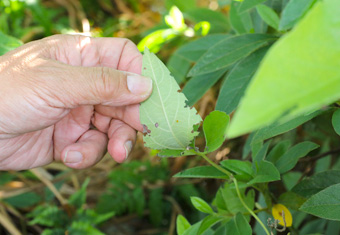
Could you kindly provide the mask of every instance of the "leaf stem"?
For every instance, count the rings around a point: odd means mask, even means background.
[[[200,156],[204,159],[210,164],[218,170],[225,174],[234,182],[236,191],[239,199],[242,204],[247,211],[253,216],[262,227],[265,231],[267,235],[271,235],[270,234],[266,227],[263,223],[254,212],[254,211],[250,209],[244,201],[240,192],[237,180],[233,175],[232,173],[218,165],[208,158],[205,154],[205,153],[200,152],[196,152],[196,154]]]
[[[205,154],[200,152],[196,152],[196,154],[200,156],[204,159],[210,164],[218,170],[227,175],[230,179],[234,177],[233,176],[232,173],[218,165],[208,158]]]

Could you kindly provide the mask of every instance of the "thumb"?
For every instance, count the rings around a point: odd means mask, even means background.
[[[107,67],[84,67],[67,65],[58,63],[57,73],[52,73],[54,77],[50,85],[54,97],[57,102],[56,107],[60,106],[60,101],[63,108],[73,108],[82,105],[96,105],[100,104],[114,106],[121,106],[139,103],[145,100],[150,96],[152,89],[152,79],[133,73],[121,71]]]

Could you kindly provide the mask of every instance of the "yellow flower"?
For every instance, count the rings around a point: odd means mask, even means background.
[[[289,210],[284,205],[280,204],[275,204],[272,208],[272,214],[274,218],[274,219],[278,220],[280,225],[284,226],[284,221],[285,218],[286,226],[287,227],[293,226],[292,225],[292,216]],[[283,214],[284,212],[284,218],[283,220]]]

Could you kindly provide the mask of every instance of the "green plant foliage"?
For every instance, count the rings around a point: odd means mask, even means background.
[[[336,110],[333,114],[332,119],[332,124],[335,131],[339,136],[340,134],[340,110]]]
[[[234,137],[264,126],[277,121],[286,121],[295,117],[315,110],[334,101],[340,97],[338,91],[340,85],[338,73],[336,70],[339,66],[336,58],[339,53],[340,47],[336,36],[339,32],[339,27],[335,24],[339,19],[339,15],[331,11],[332,8],[336,7],[336,3],[329,1],[316,3],[312,9],[295,28],[295,30],[289,33],[271,48],[258,71],[246,93],[241,105],[236,113],[229,130],[229,137]],[[303,92],[301,92],[301,87],[304,87]],[[313,40],[307,40],[307,38],[313,38]],[[291,60],[285,60],[285,58],[291,58]],[[324,56],[313,56],[322,54]],[[292,53],[296,56],[291,57]],[[261,112],[257,111],[261,108]]]
[[[279,27],[280,30],[287,30],[293,27],[297,21],[303,17],[311,6],[317,1],[315,0],[290,0],[283,11],[282,14]]]
[[[224,173],[215,170],[217,169],[211,166],[197,166],[199,167],[190,168],[180,172],[174,175],[174,177],[183,178],[209,178],[222,179],[226,179],[228,178]]]
[[[197,62],[194,66],[189,72],[188,76],[195,76],[209,73],[223,69],[229,67],[236,62],[252,53],[254,51],[262,47],[267,45],[276,39],[272,36],[257,34],[245,34],[247,35],[236,36],[225,39],[216,44],[207,51]]]
[[[74,206],[78,209],[86,202],[86,189],[89,183],[90,179],[88,178],[87,178],[82,185],[81,189],[72,195],[71,196],[69,200],[69,203]]]
[[[230,10],[229,17],[230,22],[233,29],[237,34],[241,34],[250,33],[253,29],[253,23],[251,19],[251,16],[249,12],[240,12],[239,10],[240,4],[236,2],[232,2],[230,6]]]
[[[250,235],[252,234],[252,230],[248,222],[244,216],[240,213],[237,213],[235,217],[229,222],[226,225],[226,232],[227,230],[228,234],[242,235]]]
[[[263,4],[260,4],[256,6],[256,9],[259,14],[264,21],[265,22],[270,26],[275,29],[277,30],[279,26],[280,19],[276,12],[271,8]]]
[[[340,200],[339,196],[340,184],[335,184],[331,186],[330,186],[314,195],[305,202],[300,209],[301,210],[319,217],[327,219],[340,221]]]
[[[219,148],[222,145],[225,140],[226,136],[226,132],[229,122],[230,118],[226,113],[219,111],[212,111],[204,120],[203,125],[203,129],[205,137],[206,143],[205,151],[208,152],[212,152]]]
[[[189,229],[191,226],[190,224],[184,216],[180,215],[178,215],[176,221],[176,227],[177,233],[178,235],[182,235],[185,231]]]
[[[209,214],[213,213],[213,211],[211,207],[210,207],[208,203],[207,203],[202,199],[198,197],[191,197],[191,201],[194,207],[198,210],[204,213],[208,213]]]
[[[239,180],[246,181],[246,182],[252,179],[253,178],[252,175],[253,174],[252,165],[250,162],[246,161],[243,161],[231,159],[229,160],[225,160],[220,162],[221,165],[228,170],[234,174],[235,178],[236,178]]]
[[[296,185],[292,188],[292,191],[298,194],[308,198],[324,189],[333,185],[338,184],[340,183],[340,171],[334,170],[328,170],[330,171],[325,171],[314,175],[309,178],[305,179]]]
[[[5,34],[0,31],[0,56],[3,55],[8,52],[22,45],[22,42],[16,38]]]
[[[250,55],[240,61],[234,65],[230,72],[228,73],[220,90],[217,102],[215,109],[226,112],[228,114],[232,113],[238,105],[244,92],[250,81],[250,80],[256,71],[261,61],[268,49],[268,47],[264,47],[256,51]]]
[[[178,93],[179,87],[175,80],[170,75],[170,73],[163,63],[153,54],[146,49],[143,59],[142,75],[152,78],[153,82],[153,91],[149,99],[142,103],[140,107],[140,115],[141,123],[145,126],[147,130],[145,130],[146,136],[144,136],[145,146],[155,149],[185,149],[191,142],[198,133],[193,130],[193,126],[201,122],[201,118],[197,113],[196,109],[188,107],[185,107],[186,103],[186,98],[183,93]]]
[[[210,28],[209,33],[213,34],[216,33],[227,33],[230,27],[229,24],[228,19],[225,15],[220,12],[211,10],[206,8],[194,8],[185,12],[184,14],[187,19],[196,23],[198,23],[204,21],[209,23],[210,24]]]
[[[263,160],[261,160],[257,165],[257,169],[255,174],[253,176],[254,179],[253,179],[247,183],[250,184],[269,182],[280,180],[280,174],[277,168],[270,162]]]
[[[260,4],[266,1],[267,0],[244,0],[240,6],[239,11],[240,13],[248,10],[252,8],[253,8],[259,4]]]
[[[203,219],[197,234],[200,235],[202,234],[219,222],[223,220],[223,218],[224,217],[213,214],[211,214],[209,215]]]
[[[292,169],[297,163],[299,159],[305,156],[311,151],[319,147],[320,146],[316,144],[311,142],[305,141],[294,146],[290,149],[278,159],[275,163],[275,165],[281,174],[286,172]]]

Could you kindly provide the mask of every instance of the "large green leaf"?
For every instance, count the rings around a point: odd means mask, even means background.
[[[206,143],[205,151],[208,152],[212,152],[219,148],[223,143],[225,139],[226,135],[227,126],[228,126],[230,118],[226,113],[219,111],[214,110],[216,111],[211,112],[205,119],[203,123],[203,129],[205,137]]]
[[[225,174],[217,170],[216,169],[215,167],[211,166],[197,166],[199,167],[190,168],[178,173],[172,177],[185,178],[207,178],[224,179],[228,179],[228,176]]]
[[[180,88],[174,78],[170,76],[169,72],[165,65],[153,54],[146,49],[143,58],[142,74],[153,79],[153,91],[150,97],[140,105],[140,119],[145,128],[145,134],[144,138],[145,146],[154,149],[185,149],[191,142],[198,133],[199,132],[194,131],[193,126],[201,122],[201,118],[195,109],[186,106],[186,98],[183,94],[178,92]]]
[[[210,228],[216,224],[224,219],[224,217],[223,216],[219,216],[215,214],[210,214],[212,215],[209,215],[202,220],[202,223],[198,232],[197,235],[201,235],[202,234]]]
[[[340,98],[340,60],[338,59],[340,52],[340,43],[339,39],[340,29],[339,25],[340,21],[340,15],[334,9],[340,9],[340,2],[336,0],[328,0],[323,2],[318,2],[306,17],[301,20],[294,30],[289,33],[273,46],[267,54],[262,64],[248,88],[240,106],[235,115],[228,132],[228,137],[235,137],[272,123],[275,121],[280,122],[287,121],[299,115],[311,112]]]
[[[275,164],[277,168],[281,174],[286,172],[292,169],[297,163],[300,158],[304,157],[311,151],[319,147],[320,146],[312,142],[306,141],[298,144],[294,146],[278,159]]]
[[[289,29],[294,26],[294,25],[298,20],[302,18],[302,17],[309,9],[316,0],[290,0],[284,9],[282,13],[282,14],[279,27],[280,30],[285,30]]]
[[[223,111],[229,114],[235,110],[239,103],[241,98],[243,95],[245,90],[248,85],[250,80],[254,74],[258,67],[261,61],[268,49],[268,47],[264,47],[256,51],[236,64],[233,68],[228,74],[220,90],[217,102],[215,109],[218,110]]]
[[[310,214],[312,214],[319,217],[331,220],[335,220],[340,221],[340,198],[339,194],[340,190],[340,184],[335,184],[325,189],[314,195],[305,202],[300,209],[300,210]]]
[[[275,40],[273,36],[262,34],[246,34],[244,35],[236,36],[225,39],[216,44],[207,51],[197,62],[194,66],[189,72],[188,76],[195,76],[209,73],[220,70],[224,68],[227,68],[239,60],[247,56],[257,49],[266,45]]]
[[[340,171],[334,170],[328,170],[330,171],[326,171],[316,174],[309,178],[303,180],[295,186],[290,190],[296,193],[305,197],[309,197],[332,185],[340,183]]]

